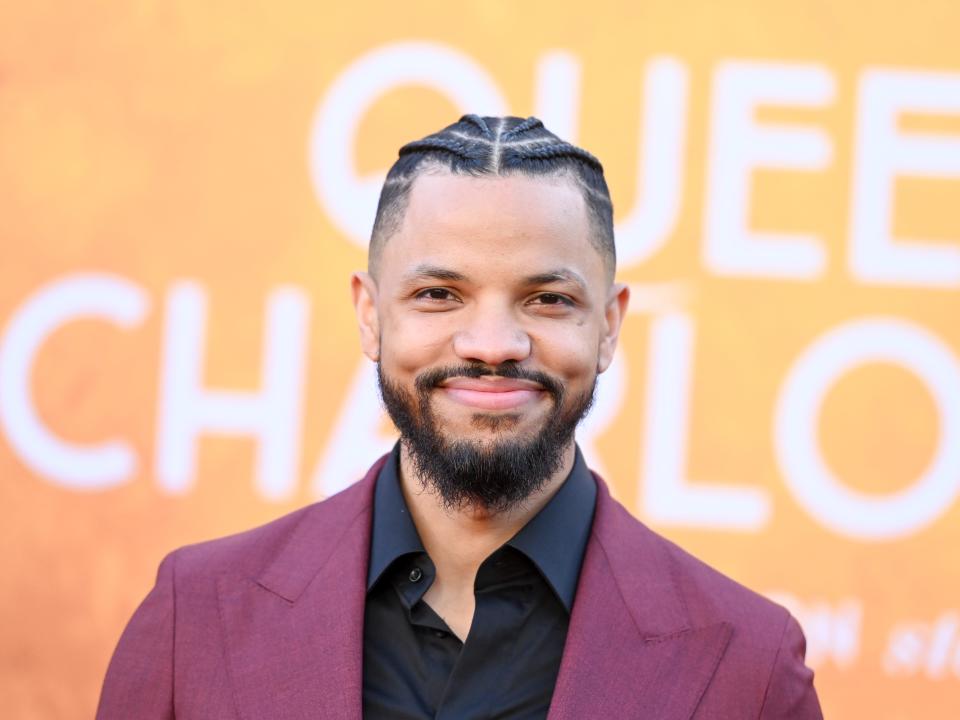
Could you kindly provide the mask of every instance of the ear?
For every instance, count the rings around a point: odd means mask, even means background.
[[[351,277],[351,292],[360,332],[361,349],[368,358],[375,362],[379,360],[380,354],[380,337],[379,318],[377,308],[378,289],[375,280],[366,272],[355,272]]]
[[[627,311],[630,293],[629,286],[622,283],[615,283],[611,288],[604,310],[604,333],[601,337],[598,355],[597,372],[602,374],[612,362],[618,339],[621,326]]]

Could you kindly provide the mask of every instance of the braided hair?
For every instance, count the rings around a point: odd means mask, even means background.
[[[607,262],[612,274],[615,262],[612,204],[601,164],[592,154],[553,135],[536,117],[481,117],[477,115],[465,115],[457,122],[437,132],[403,146],[396,161],[389,171],[381,191],[369,248],[369,265],[371,272],[375,272],[383,245],[400,227],[414,180],[427,169],[441,169],[454,174],[479,176],[490,175],[566,176],[572,179],[583,194],[592,228],[591,241]]]

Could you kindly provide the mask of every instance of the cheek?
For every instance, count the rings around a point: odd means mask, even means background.
[[[548,371],[564,380],[567,384],[587,384],[596,372],[598,356],[598,343],[595,332],[579,327],[573,329],[568,326],[559,332],[541,336],[534,344],[539,350],[534,360]]]
[[[387,317],[381,327],[381,362],[395,373],[414,375],[442,360],[450,345],[450,333],[447,327],[448,323],[432,321],[429,316]]]

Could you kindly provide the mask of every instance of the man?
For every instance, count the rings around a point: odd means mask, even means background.
[[[574,428],[589,408],[596,379],[610,364],[628,301],[628,287],[616,283],[611,202],[600,164],[592,155],[553,136],[537,119],[465,117],[440,132],[404,146],[384,185],[370,243],[368,272],[353,275],[352,288],[364,353],[378,365],[382,397],[402,439],[358,484],[327,500],[247,533],[179,550],[163,560],[156,585],[126,628],[107,673],[98,718],[481,718],[812,719],[821,717],[799,627],[786,611],[708,568],[633,519],[586,468],[574,442]]]

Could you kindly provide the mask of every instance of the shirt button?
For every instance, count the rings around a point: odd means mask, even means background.
[[[434,630],[434,635],[438,638],[442,638],[440,639],[447,637],[447,633],[445,631],[441,630]]]
[[[420,568],[414,567],[410,572],[408,577],[411,582],[415,583],[421,580],[423,574]]]

